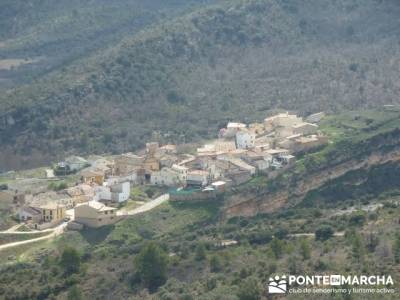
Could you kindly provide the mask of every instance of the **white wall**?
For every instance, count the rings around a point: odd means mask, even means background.
[[[242,149],[253,148],[255,144],[255,134],[243,131],[240,131],[236,133],[236,142],[237,148]]]
[[[130,182],[124,182],[110,187],[111,193],[112,201],[120,202],[124,202],[128,200],[130,196]]]

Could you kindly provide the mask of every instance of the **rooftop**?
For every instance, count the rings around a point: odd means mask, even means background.
[[[246,128],[247,126],[247,125],[243,123],[234,122],[230,122],[227,124],[227,128]]]
[[[104,204],[97,201],[90,201],[85,203],[79,204],[76,206],[89,206],[99,211],[105,211],[116,210],[117,208],[105,206]]]
[[[300,128],[304,126],[307,126],[318,127],[318,125],[310,123],[304,122],[291,126],[294,128]]]
[[[20,209],[28,213],[33,215],[37,215],[41,214],[41,210],[37,208],[28,206],[25,206]]]
[[[191,175],[203,175],[201,176],[205,175],[208,175],[209,173],[207,171],[201,170],[191,170],[187,173]]]
[[[265,151],[266,153],[271,154],[277,154],[289,152],[288,151],[287,149],[282,149],[282,148],[280,149],[269,149]]]
[[[224,181],[218,181],[214,182],[210,185],[215,186],[222,186],[226,184],[226,182]]]
[[[56,203],[48,203],[44,205],[40,205],[38,208],[43,209],[47,209],[51,210],[60,208],[64,208],[66,206]]]
[[[103,176],[104,174],[104,172],[98,169],[88,169],[86,170],[82,170],[80,174],[85,177],[94,176]]]
[[[189,169],[186,167],[181,165],[173,164],[172,168],[176,170],[186,171]]]

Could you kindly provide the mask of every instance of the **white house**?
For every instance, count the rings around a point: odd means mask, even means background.
[[[227,125],[226,131],[224,132],[224,136],[222,136],[226,138],[235,137],[236,132],[237,132],[242,129],[244,129],[248,126],[246,124],[242,123],[233,122],[229,122]]]
[[[93,198],[94,201],[111,201],[112,197],[111,196],[111,192],[109,186],[95,186],[94,189],[95,196]]]
[[[291,155],[282,155],[280,158],[281,161],[285,164],[289,164],[294,162],[295,160],[295,156]]]
[[[237,148],[241,149],[245,149],[252,148],[255,146],[256,134],[253,132],[246,130],[241,130],[236,133],[236,144]]]
[[[187,179],[188,171],[189,169],[187,167],[180,165],[174,164],[171,169],[175,171],[179,174],[179,179],[183,184],[185,183]]]
[[[133,172],[133,173],[126,175],[118,176],[114,176],[108,177],[105,181],[107,185],[108,186],[109,186],[121,183],[126,182],[128,181],[132,183],[136,183],[138,178],[137,173],[138,172]]]
[[[214,181],[211,185],[214,189],[215,190],[218,192],[224,192],[226,188],[226,182],[224,181],[216,181],[215,183]]]
[[[126,182],[120,183],[110,186],[111,196],[111,201],[120,203],[128,200],[130,196],[130,182],[128,181]]]
[[[120,203],[124,202],[128,200],[130,196],[130,183],[131,182],[127,181],[125,182],[117,183],[107,186],[109,185],[103,186],[97,186],[93,189],[95,189],[95,197],[92,199],[96,201],[113,202]]]
[[[163,167],[160,171],[156,172],[152,172],[151,177],[151,184],[156,185],[174,186],[178,186],[181,183],[180,178],[180,174],[175,170],[167,167]]]

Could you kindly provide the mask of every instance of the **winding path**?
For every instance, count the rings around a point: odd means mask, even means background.
[[[67,226],[68,222],[65,222],[54,228],[39,231],[19,232],[15,230],[19,227],[15,226],[7,230],[0,233],[9,234],[36,234],[38,233],[49,232],[49,234],[44,236],[27,240],[9,243],[8,244],[0,245],[0,251],[6,249],[36,242],[50,239],[62,234]],[[169,194],[163,194],[155,199],[150,201],[139,207],[129,211],[118,211],[116,215],[123,216],[130,216],[140,214],[151,210],[169,200]]]
[[[58,226],[48,231],[52,232],[51,233],[45,236],[40,237],[22,241],[14,242],[2,245],[0,245],[0,251],[5,249],[23,245],[32,243],[45,240],[50,239],[57,236],[63,234],[64,230],[67,225],[67,223],[65,222]],[[42,231],[38,231],[41,232],[47,232],[44,230]],[[39,233],[37,232],[32,232],[35,233]]]
[[[158,206],[169,200],[169,194],[163,194],[157,198],[148,202],[141,206],[129,211],[119,211],[118,210],[117,215],[122,216],[129,216],[138,214],[143,213],[149,211]]]

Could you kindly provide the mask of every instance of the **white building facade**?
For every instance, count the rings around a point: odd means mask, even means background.
[[[252,148],[255,146],[256,134],[247,130],[241,130],[236,133],[236,144],[237,148],[242,149],[247,149]]]

